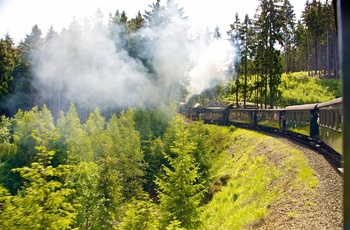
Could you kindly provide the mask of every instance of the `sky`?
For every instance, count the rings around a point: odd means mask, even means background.
[[[45,36],[51,24],[55,30],[59,32],[64,28],[68,28],[74,17],[80,21],[87,17],[93,17],[99,7],[107,21],[109,13],[114,14],[117,10],[126,12],[129,18],[133,18],[140,10],[141,14],[150,9],[149,5],[156,2],[156,0],[60,0],[0,0],[0,37],[4,37],[8,32],[16,43],[25,38],[26,34],[30,34],[33,26],[37,24]],[[188,16],[190,25],[194,27],[208,28],[213,31],[216,26],[219,26],[221,34],[224,34],[229,28],[230,23],[234,22],[234,17],[237,12],[242,20],[247,13],[252,18],[258,5],[259,0],[218,0],[212,1],[208,0],[176,0],[180,7],[184,8],[185,15]],[[293,6],[296,16],[299,18],[304,7],[306,0],[289,0]],[[162,0],[160,4],[164,4],[166,0]]]

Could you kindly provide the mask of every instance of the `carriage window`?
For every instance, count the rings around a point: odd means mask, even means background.
[[[324,111],[320,111],[319,119],[320,121],[320,125],[324,126],[325,124],[325,112]]]
[[[336,112],[335,110],[336,121],[335,128],[339,130],[341,129],[341,117],[340,112],[338,109]]]
[[[329,127],[330,125],[330,120],[331,120],[330,116],[330,112],[328,110],[326,113],[326,126]]]
[[[309,111],[307,114],[306,112],[305,121],[307,123],[309,123],[310,119],[309,117],[310,113]]]
[[[343,117],[339,111],[339,122],[340,120],[339,125],[339,129],[342,129]]]
[[[323,122],[322,122],[324,126],[327,126],[327,113],[325,110],[323,113]]]
[[[339,129],[339,122],[340,124],[339,115],[339,111],[335,111],[335,127],[333,128],[338,129]]]

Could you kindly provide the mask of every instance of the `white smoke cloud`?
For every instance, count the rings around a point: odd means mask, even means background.
[[[123,41],[117,36],[110,36],[105,27],[95,27],[91,29],[73,28],[63,32],[59,38],[50,40],[40,55],[39,60],[34,66],[34,70],[37,81],[35,85],[42,94],[43,101],[47,102],[57,97],[68,102],[72,102],[92,108],[96,107],[105,108],[119,106],[134,106],[143,102],[160,103],[165,100],[173,83],[177,81],[185,85],[190,94],[198,94],[207,89],[227,80],[227,71],[231,65],[235,51],[228,41],[223,39],[189,38],[189,29],[185,21],[175,14],[169,22],[154,28],[145,28],[138,31],[134,36],[139,36],[147,45],[143,51],[144,55],[150,58],[154,73],[150,73],[139,59],[129,56],[127,51],[122,47]],[[122,29],[118,27],[114,27],[115,32]],[[158,76],[155,81],[153,74]]]

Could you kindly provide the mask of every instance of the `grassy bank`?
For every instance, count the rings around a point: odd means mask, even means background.
[[[281,140],[254,132],[245,130],[225,127],[210,127],[211,132],[217,133],[216,138],[221,138],[215,142],[219,145],[229,146],[221,151],[216,161],[213,174],[214,179],[209,191],[213,196],[211,200],[204,208],[201,218],[203,222],[203,229],[239,229],[257,224],[269,215],[269,208],[273,202],[279,199],[296,199],[292,197],[283,197],[286,189],[300,190],[304,193],[305,205],[308,205],[308,197],[315,195],[314,188],[318,186],[318,181],[313,170],[308,165],[307,160],[300,151],[291,148]],[[292,218],[295,213],[285,213],[288,217]]]

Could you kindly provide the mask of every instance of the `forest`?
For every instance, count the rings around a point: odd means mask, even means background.
[[[172,0],[164,1],[156,0],[148,10],[130,19],[125,11],[116,10],[115,14],[109,14],[108,25],[103,24],[101,11],[97,10],[95,17],[82,23],[74,19],[69,28],[57,33],[52,26],[44,37],[39,27],[35,24],[30,32],[19,44],[15,44],[9,33],[0,39],[0,229],[208,229],[205,215],[211,216],[205,206],[211,202],[216,187],[227,184],[228,176],[216,176],[219,170],[215,163],[226,151],[232,138],[219,132],[234,133],[235,127],[222,131],[199,122],[190,122],[176,113],[177,103],[187,100],[192,105],[198,102],[206,106],[216,102],[244,107],[249,103],[263,108],[326,101],[340,96],[339,66],[337,37],[332,4],[328,1],[307,0],[300,20],[296,21],[293,7],[288,0],[259,0],[254,17],[245,16],[242,21],[237,14],[226,36],[222,35],[218,27],[212,32],[208,30],[188,38],[185,11]],[[219,70],[213,71],[208,63],[207,49],[219,49],[219,43],[224,44],[225,56],[230,58],[230,63]],[[219,59],[209,59],[217,67]],[[258,208],[258,219],[265,213]],[[205,60],[203,65],[197,64],[201,60]]]

